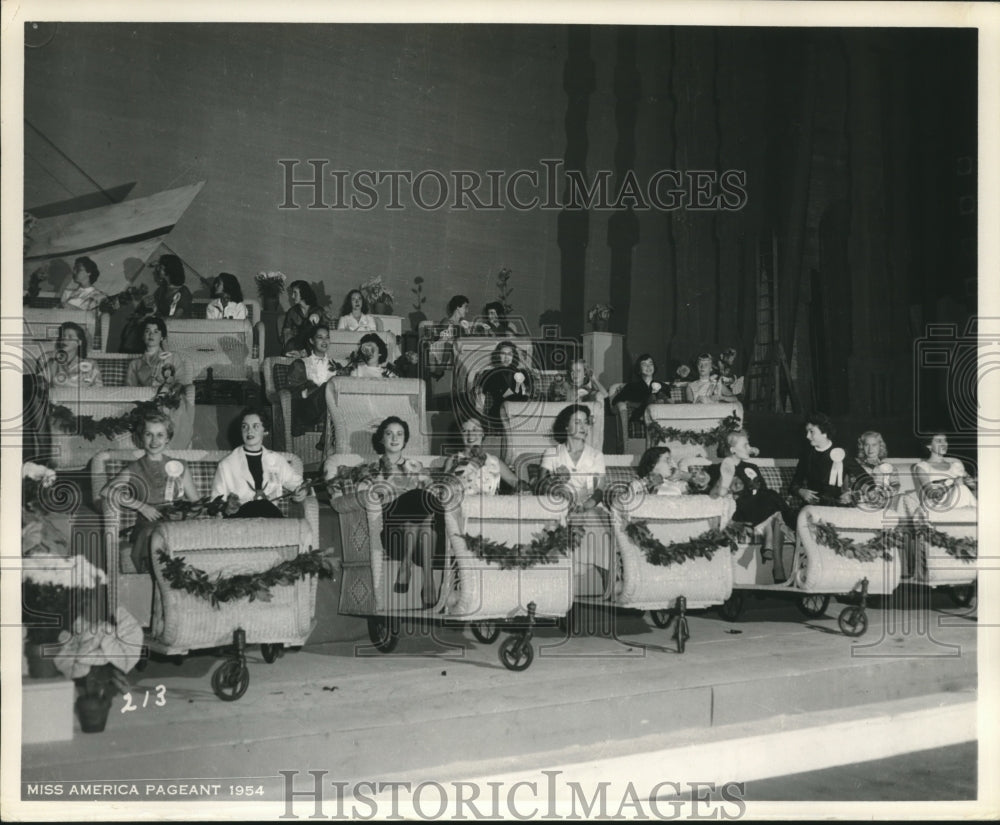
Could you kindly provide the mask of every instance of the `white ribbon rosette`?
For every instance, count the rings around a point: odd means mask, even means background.
[[[845,452],[842,448],[836,447],[830,451],[830,458],[833,463],[830,472],[828,483],[833,486],[840,487],[843,483],[843,477]]]
[[[513,377],[515,381],[516,391],[519,395],[522,391],[522,390],[526,377],[524,373],[520,371],[515,372]]]
[[[662,383],[654,381],[651,385],[651,391],[655,394],[660,392],[662,388]]]
[[[183,463],[175,459],[166,461],[164,469],[167,476],[167,480],[164,498],[166,502],[170,502],[174,500],[180,487],[180,480],[184,472],[184,467]]]

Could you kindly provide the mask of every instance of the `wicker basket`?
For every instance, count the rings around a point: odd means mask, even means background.
[[[831,548],[818,543],[809,524],[810,519],[819,520],[835,526],[842,537],[850,538],[859,543],[864,543],[882,530],[896,526],[882,511],[868,511],[852,508],[824,507],[809,505],[800,510],[797,525],[798,544],[796,552],[794,586],[804,592],[837,594],[850,592],[858,587],[863,579],[868,578],[868,593],[886,595],[891,594],[899,584],[901,571],[900,561],[895,548],[888,548],[893,560],[885,561],[880,558],[868,563],[839,555]]]
[[[722,527],[730,520],[734,507],[731,498],[712,499],[706,496],[649,496],[633,506],[614,510],[612,521],[619,565],[614,591],[609,602],[622,607],[649,610],[671,607],[679,596],[685,597],[688,608],[702,608],[723,603],[731,595],[733,584],[730,550],[721,546],[710,559],[695,559],[676,565],[664,566],[649,564],[643,550],[632,541],[625,532],[626,520],[644,520],[655,538],[665,544],[687,540],[710,529]]]
[[[272,587],[270,600],[241,600],[213,607],[209,601],[169,586],[157,553],[162,549],[171,557],[183,557],[187,563],[210,574],[230,575],[264,571],[309,549],[313,541],[311,530],[305,520],[244,519],[246,520],[165,522],[158,525],[151,539],[155,587],[150,648],[169,655],[186,653],[192,649],[230,645],[235,629],[245,630],[247,643],[302,645],[314,627],[316,577],[309,576],[293,584]]]

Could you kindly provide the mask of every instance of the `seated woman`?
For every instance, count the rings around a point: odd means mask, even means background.
[[[149,316],[141,322],[143,354],[131,360],[126,369],[125,386],[136,387],[154,387],[166,406],[172,409],[171,415],[174,425],[176,441],[182,449],[187,449],[192,440],[195,409],[186,389],[192,382],[190,363],[178,354],[166,349],[167,332],[164,320],[156,316]]]
[[[222,272],[213,281],[211,290],[213,299],[206,308],[206,319],[232,319],[241,320],[247,318],[247,308],[243,301],[243,294],[238,280],[233,274]]]
[[[167,254],[161,256],[154,268],[154,278],[158,285],[152,297],[156,313],[162,317],[179,318],[191,318],[192,295],[185,285],[186,277],[183,263],[177,255]]]
[[[162,514],[158,507],[182,497],[195,502],[198,496],[191,474],[185,462],[167,457],[165,452],[174,434],[174,424],[166,413],[146,412],[136,423],[133,435],[144,451],[143,456],[125,466],[122,471],[107,483],[100,493],[101,498],[111,498],[118,506],[136,511],[136,525],[132,534],[131,558],[136,572],[148,572],[151,568],[149,541],[152,531]]]
[[[923,506],[940,511],[963,507],[977,507],[976,488],[975,480],[968,474],[962,461],[947,455],[949,446],[945,433],[936,433],[922,443],[930,455],[913,466],[920,502]]]
[[[329,329],[324,322],[309,327],[305,335],[304,353],[292,363],[287,377],[288,387],[291,393],[292,409],[291,431],[293,436],[301,436],[321,423],[325,424],[327,417],[327,409],[325,395],[325,385],[334,374],[338,366],[328,357],[329,341]]]
[[[630,482],[634,493],[640,495],[650,494],[674,496],[688,493],[689,474],[680,470],[674,461],[669,446],[656,446],[647,449],[641,457],[637,469],[638,478]]]
[[[501,341],[496,347],[491,356],[491,367],[477,376],[475,395],[481,396],[483,420],[489,433],[497,433],[502,431],[501,407],[508,400],[522,401],[531,399],[534,391],[534,380],[531,372],[521,366],[518,348],[511,341]]]
[[[624,404],[629,410],[629,420],[633,422],[641,422],[647,406],[651,403],[668,403],[670,399],[668,384],[653,380],[656,368],[655,360],[649,353],[643,353],[636,360],[634,367],[634,377],[619,390],[612,400],[612,405],[620,409]]]
[[[758,467],[748,460],[758,452],[755,448],[750,447],[747,434],[743,429],[728,433],[726,440],[729,455],[721,462],[719,479],[711,493],[713,497],[731,494],[737,506],[732,521],[751,524],[755,534],[763,537],[763,547],[771,552],[773,563],[773,578],[776,583],[785,583],[788,579],[782,558],[783,530],[782,526],[787,516],[787,506],[779,492],[769,489]]]
[[[694,495],[699,494],[710,495],[718,482],[721,475],[721,465],[713,462],[704,456],[688,456],[678,462],[680,472],[686,474],[688,478],[687,487],[687,493]]]
[[[472,329],[473,334],[483,335],[495,337],[502,337],[514,335],[505,316],[505,311],[503,303],[497,301],[486,304],[483,309],[482,317],[475,322]]]
[[[316,294],[306,281],[298,280],[290,284],[288,290],[290,306],[284,317],[281,332],[282,354],[296,357],[307,349],[310,328],[322,322],[330,329],[321,309],[316,306],[317,302]]]
[[[798,497],[805,504],[829,506],[852,506],[853,498],[849,488],[850,478],[858,476],[860,472],[853,459],[848,457],[842,448],[834,446],[832,439],[836,432],[829,417],[822,413],[814,413],[806,419],[805,434],[809,446],[802,452],[789,488],[790,495]],[[794,521],[790,521],[788,525],[794,529]]]
[[[687,394],[689,403],[720,403],[723,399],[723,387],[718,374],[714,372],[714,364],[712,356],[707,353],[701,353],[697,359],[697,365],[698,378],[687,385]]]
[[[97,364],[87,358],[87,345],[86,334],[82,327],[73,322],[64,322],[59,327],[55,354],[49,356],[41,367],[40,373],[50,388],[69,387],[102,387],[102,377]]]
[[[890,463],[886,461],[888,454],[887,446],[881,434],[875,431],[867,431],[858,438],[856,460],[859,475],[851,479],[851,487],[855,498],[861,505],[865,503],[887,505],[899,493],[901,486],[898,470]]]
[[[381,336],[376,333],[367,333],[361,339],[358,352],[359,360],[351,371],[351,377],[374,378],[395,377],[391,368],[387,367],[388,349]]]
[[[369,308],[368,303],[361,291],[353,288],[347,295],[341,308],[341,314],[336,326],[337,330],[356,331],[364,331],[373,332],[378,330],[375,318],[369,314]]]
[[[391,500],[383,502],[381,540],[389,558],[400,563],[394,591],[402,594],[409,590],[414,561],[424,570],[421,596],[423,607],[430,608],[437,603],[437,589],[432,571],[444,569],[446,535],[442,508],[438,499],[427,490],[431,479],[420,462],[406,458],[403,454],[410,437],[408,422],[396,416],[390,416],[382,421],[372,437],[373,448],[380,457],[375,474],[369,482],[386,481],[395,493]]]
[[[594,402],[601,403],[609,394],[593,375],[593,371],[583,359],[575,359],[571,363],[565,377],[558,375],[559,380],[554,381],[549,387],[548,396],[548,401],[560,401],[576,403]]]
[[[84,310],[95,310],[107,296],[93,285],[99,277],[99,269],[94,261],[88,257],[84,256],[75,259],[71,283],[62,292],[59,305],[63,308],[72,308]]]
[[[293,492],[296,502],[306,498],[302,477],[283,456],[263,447],[264,438],[269,434],[270,422],[266,411],[248,406],[239,415],[242,444],[219,462],[211,487],[211,497],[222,496],[231,502],[226,511],[227,517],[240,518],[262,517],[267,518],[282,518],[282,512],[274,501],[286,491]]]
[[[568,521],[570,528],[583,527],[585,532],[598,536],[597,541],[584,540],[574,553],[574,569],[580,574],[591,564],[599,570],[606,591],[609,571],[612,566],[612,547],[610,541],[610,515],[603,506],[606,466],[603,454],[586,443],[593,423],[590,408],[572,403],[558,414],[553,424],[553,436],[558,446],[548,449],[541,459],[540,493],[557,490],[571,498],[571,509]]]
[[[449,456],[444,465],[445,472],[453,474],[460,480],[466,495],[497,494],[501,480],[515,490],[518,486],[517,478],[507,465],[498,457],[485,451],[482,446],[485,432],[481,422],[473,417],[468,417],[462,423],[460,428],[463,444],[463,449]]]
[[[448,301],[446,317],[441,320],[438,335],[439,340],[452,340],[470,333],[472,328],[470,322],[466,320],[470,301],[465,295],[455,295]]]

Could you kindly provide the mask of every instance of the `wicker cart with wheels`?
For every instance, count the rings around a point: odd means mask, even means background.
[[[155,583],[151,632],[147,640],[150,650],[167,655],[184,655],[192,650],[232,645],[228,658],[212,675],[213,692],[224,701],[236,701],[246,692],[250,679],[245,650],[247,644],[260,644],[266,661],[273,662],[283,646],[302,646],[314,627],[317,575],[291,576],[291,582],[270,585],[268,598],[239,597],[216,603],[199,583],[230,583],[272,570],[312,549],[313,533],[306,519],[262,519],[216,520],[195,519],[187,521],[159,523],[150,540]]]

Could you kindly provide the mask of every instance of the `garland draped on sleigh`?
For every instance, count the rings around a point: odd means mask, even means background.
[[[529,569],[542,564],[552,564],[568,556],[570,546],[579,540],[583,532],[583,528],[578,526],[571,528],[560,525],[553,527],[546,527],[534,535],[530,543],[511,546],[482,536],[462,535],[469,551],[478,558],[488,563],[497,565],[501,570],[520,569]]]
[[[210,602],[215,609],[222,604],[242,599],[266,601],[271,601],[271,588],[280,585],[291,585],[308,576],[316,576],[320,578],[333,578],[333,566],[322,549],[316,549],[301,553],[292,559],[280,562],[266,571],[228,576],[217,575],[212,579],[207,572],[186,563],[183,556],[172,557],[162,549],[158,551],[158,558],[163,567],[163,574],[172,589],[182,590]]]
[[[701,432],[664,426],[657,421],[653,421],[647,424],[647,432],[657,441],[672,441],[684,444],[696,444],[708,447],[724,442],[728,433],[739,430],[741,426],[740,419],[734,414],[730,414],[711,430]]]
[[[179,385],[176,390],[163,392],[151,400],[137,401],[133,409],[121,415],[95,419],[89,415],[75,415],[70,408],[56,404],[50,405],[48,411],[50,423],[56,425],[63,431],[70,434],[78,434],[88,441],[93,441],[99,436],[109,439],[113,439],[120,435],[131,432],[146,413],[153,412],[166,412],[177,410],[180,406],[183,387]]]
[[[735,551],[743,529],[742,525],[731,524],[722,529],[713,528],[699,535],[684,541],[672,542],[666,545],[654,537],[645,520],[628,520],[624,526],[624,532],[632,542],[642,549],[649,564],[657,566],[669,566],[700,558],[711,560],[721,547],[729,547],[731,551]]]
[[[830,548],[838,555],[861,562],[870,562],[878,560],[892,561],[891,549],[901,548],[909,537],[918,540],[922,539],[931,545],[942,549],[950,556],[966,563],[977,559],[977,541],[969,537],[955,537],[935,529],[927,524],[909,524],[881,530],[866,542],[860,543],[842,536],[835,525],[810,517],[808,523],[813,536],[818,543]]]

